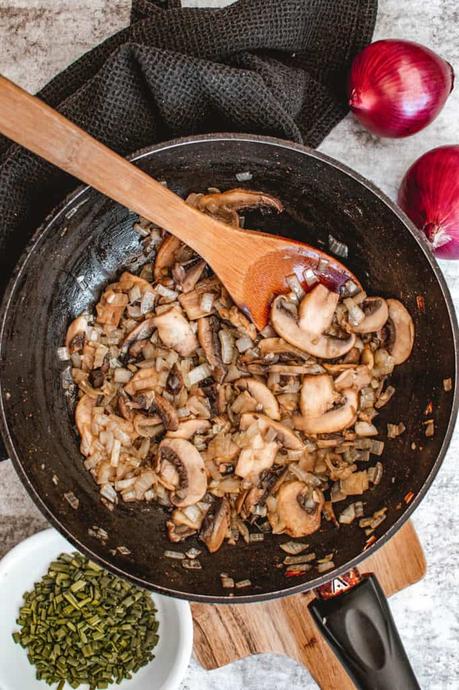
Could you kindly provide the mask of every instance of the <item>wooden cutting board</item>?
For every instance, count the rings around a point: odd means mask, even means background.
[[[236,605],[214,605],[192,604],[194,624],[194,652],[197,659],[205,669],[214,669],[249,655],[269,652],[287,655],[306,666],[317,683],[322,690],[356,690],[354,686],[315,627],[307,607],[314,595],[308,592],[263,603]],[[359,572],[374,572],[388,597],[423,578],[427,569],[423,551],[414,527],[408,521],[384,547],[361,564]]]

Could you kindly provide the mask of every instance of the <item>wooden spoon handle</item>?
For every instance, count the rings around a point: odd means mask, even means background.
[[[0,76],[0,131],[9,138],[91,186],[116,201],[172,233],[208,260],[212,254],[212,246],[216,244],[216,237],[218,232],[218,244],[224,243],[229,250],[234,244],[234,230],[190,207],[179,197],[131,163],[101,143],[39,99],[31,95],[4,77]]]

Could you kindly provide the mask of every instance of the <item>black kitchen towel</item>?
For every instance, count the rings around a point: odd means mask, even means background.
[[[133,0],[131,25],[110,38],[73,64],[49,83],[39,94],[43,99],[116,151],[125,154],[166,139],[197,133],[221,131],[254,132],[282,137],[316,147],[347,112],[345,93],[346,76],[353,56],[371,40],[377,9],[377,0],[241,0],[222,9],[182,9],[178,0]],[[31,235],[50,211],[77,183],[74,179],[5,139],[0,138],[0,290],[4,287],[12,268]]]

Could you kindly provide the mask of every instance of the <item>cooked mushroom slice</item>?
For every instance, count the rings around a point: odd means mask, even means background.
[[[187,293],[194,289],[195,285],[199,280],[203,272],[206,267],[206,262],[203,260],[199,260],[194,262],[190,268],[186,271],[185,276],[181,284],[181,288],[183,293]]]
[[[414,339],[414,323],[409,313],[402,303],[394,299],[388,299],[387,302],[389,313],[391,337],[390,341],[387,346],[389,353],[393,358],[396,365],[400,364],[406,361],[410,355],[413,347]]]
[[[319,336],[331,326],[335,310],[339,301],[339,297],[338,293],[332,292],[320,283],[305,295],[300,304],[298,326],[303,330],[315,336]]]
[[[154,276],[155,280],[159,280],[163,275],[165,269],[171,267],[175,260],[175,255],[181,244],[181,241],[173,235],[167,235],[162,242],[157,252],[154,267]]]
[[[140,413],[136,413],[132,421],[134,429],[137,435],[143,438],[152,438],[164,434],[164,426],[159,415],[152,416],[148,416]]]
[[[223,381],[226,372],[221,355],[221,343],[218,335],[219,325],[217,319],[212,316],[198,319],[198,331],[197,331],[199,343],[203,350],[212,371],[213,376],[219,383]]]
[[[152,335],[154,328],[154,317],[150,317],[142,321],[130,331],[124,340],[122,344],[122,350],[126,351],[136,341],[148,339]]]
[[[99,302],[96,306],[97,317],[96,321],[101,324],[118,327],[120,321],[124,311],[128,303],[128,296],[122,292],[115,292],[112,288],[108,288],[104,292]]]
[[[204,520],[202,528],[199,537],[206,545],[210,553],[218,551],[222,544],[229,528],[230,520],[230,504],[226,498],[221,498],[214,503],[210,508]]]
[[[92,432],[92,418],[93,410],[97,401],[86,394],[84,394],[77,404],[75,411],[75,420],[77,428],[81,438],[80,450],[82,454],[86,456],[90,455],[95,438]]]
[[[82,316],[79,316],[71,322],[66,334],[65,344],[70,354],[78,351],[82,349],[85,341],[85,336],[88,325],[86,318]]]
[[[179,394],[182,389],[184,385],[183,375],[179,367],[175,364],[174,364],[168,375],[166,383],[166,390],[171,394],[175,396]]]
[[[237,388],[248,391],[262,407],[264,413],[275,420],[280,420],[280,414],[278,402],[272,393],[266,385],[260,381],[254,378],[241,378],[234,382],[234,384]]]
[[[389,314],[387,303],[383,298],[377,297],[369,297],[359,305],[366,317],[357,325],[351,326],[353,332],[360,333],[368,333],[375,332],[381,329],[387,321]]]
[[[257,191],[236,188],[220,193],[214,193],[203,195],[196,195],[190,200],[195,207],[199,210],[215,217],[229,224],[239,227],[239,217],[236,210],[253,207],[268,206],[279,212],[283,212],[283,206],[279,199]]]
[[[308,434],[312,434],[333,433],[347,428],[353,424],[357,418],[358,400],[358,395],[356,391],[352,389],[346,389],[341,392],[344,399],[343,403],[331,409],[320,416],[315,417],[299,416],[294,417],[294,427]]]
[[[179,428],[179,420],[175,408],[167,399],[157,393],[154,398],[154,407],[161,419],[166,430],[173,432]]]
[[[175,350],[181,355],[185,357],[194,353],[198,346],[198,342],[189,322],[182,314],[176,306],[171,308],[154,317],[153,322],[158,331],[159,336],[162,342],[167,346]]]
[[[304,359],[308,359],[308,354],[298,348],[293,346],[281,338],[271,337],[273,338],[266,338],[260,341],[258,345],[260,352],[263,357],[270,354],[289,354]]]
[[[175,469],[179,478],[179,484],[175,492],[171,497],[172,503],[178,507],[184,507],[196,503],[202,499],[207,489],[207,478],[203,459],[198,451],[189,441],[182,439],[175,439],[166,438],[161,443],[159,447],[159,473],[160,475],[167,471],[167,466],[172,465]]]
[[[301,481],[291,481],[282,484],[276,496],[276,509],[267,513],[274,534],[285,533],[292,537],[302,537],[307,536],[315,532],[320,528],[322,508],[324,504],[324,497],[318,489],[313,489]]]
[[[291,344],[316,357],[324,359],[333,359],[344,356],[353,346],[355,341],[355,335],[351,334],[345,339],[335,337],[322,334],[317,335],[302,329],[298,324],[293,314],[288,308],[286,300],[284,296],[280,295],[273,301],[271,313],[271,322],[278,335]],[[312,320],[313,327],[317,328],[319,324],[327,321],[319,316]],[[305,325],[304,318],[302,323]]]
[[[142,391],[153,390],[160,384],[160,375],[155,368],[149,367],[143,369],[139,369],[124,387],[124,391],[129,395],[133,396]]]
[[[297,437],[293,431],[281,423],[277,422],[262,414],[256,413],[245,413],[241,416],[240,423],[241,430],[245,430],[256,421],[259,423],[260,430],[264,432],[268,427],[276,431],[276,438],[282,446],[288,449],[295,450],[300,450],[304,449],[304,445],[301,440]]]
[[[123,292],[129,292],[134,286],[138,287],[143,295],[147,291],[153,292],[153,286],[146,280],[127,271],[124,271],[120,277],[118,283],[113,286],[117,288]]]
[[[129,399],[123,394],[118,395],[118,408],[120,413],[123,418],[129,421],[133,421],[135,414],[134,410],[128,404]]]
[[[242,449],[236,465],[235,472],[238,476],[245,478],[256,479],[264,470],[268,469],[273,465],[279,446],[276,442],[267,442],[259,432],[250,438],[250,445]]]
[[[207,432],[211,427],[209,420],[205,419],[191,419],[179,422],[177,429],[172,431],[168,431],[167,437],[172,438],[181,438],[187,440],[191,438],[197,433],[202,434]]]
[[[167,531],[169,540],[174,543],[178,543],[183,541],[194,534],[197,531],[185,525],[177,525],[171,520],[166,522]]]
[[[342,391],[349,388],[353,388],[359,391],[370,384],[372,376],[369,367],[365,365],[360,365],[342,372],[334,381],[334,386],[336,391]]]
[[[304,417],[319,417],[326,413],[332,406],[337,397],[338,397],[334,389],[332,377],[328,373],[314,376],[310,375],[304,376],[301,390],[300,403],[301,412]]]

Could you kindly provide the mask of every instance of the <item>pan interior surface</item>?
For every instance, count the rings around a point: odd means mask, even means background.
[[[220,573],[226,572],[237,581],[249,578],[253,586],[235,592],[234,599],[260,599],[318,585],[332,574],[321,575],[314,569],[298,577],[286,579],[280,563],[285,555],[278,545],[289,537],[266,535],[264,542],[223,547],[211,556],[198,540],[187,540],[185,547],[202,548],[202,570],[188,571],[163,553],[174,547],[165,536],[166,514],[154,504],[120,504],[111,512],[100,502],[97,486],[84,467],[73,421],[73,401],[63,385],[69,376],[68,363],[59,361],[56,351],[63,342],[69,321],[97,301],[102,287],[124,269],[136,270],[141,250],[139,235],[132,229],[137,216],[90,189],[79,191],[39,230],[8,291],[3,310],[1,347],[2,373],[0,401],[4,439],[20,475],[37,504],[72,543],[113,570],[151,589],[193,599],[227,601],[229,592],[221,587]],[[386,441],[382,462],[385,470],[381,484],[363,495],[366,516],[387,506],[387,519],[375,532],[378,547],[401,523],[421,497],[439,466],[447,446],[456,409],[456,341],[454,316],[444,282],[420,239],[389,201],[343,167],[321,155],[298,146],[262,138],[221,135],[184,140],[152,148],[136,157],[139,165],[181,195],[205,190],[210,186],[225,189],[241,185],[270,193],[282,199],[287,211],[280,216],[246,213],[245,225],[310,243],[327,251],[330,235],[349,246],[348,266],[359,278],[369,294],[399,298],[412,314],[416,330],[415,348],[409,361],[396,369],[390,381],[397,392],[375,421],[383,433],[387,423],[405,422],[406,432],[396,439]],[[320,559],[331,552],[338,573],[360,559],[368,538],[357,523],[337,529],[323,519],[321,530],[305,540]],[[435,436],[426,439],[424,422],[434,418]],[[78,499],[78,509],[73,508],[65,497],[71,491]],[[250,182],[239,183],[235,174],[250,172]],[[334,505],[339,514],[355,497]],[[453,379],[453,391],[444,391],[443,380]],[[121,545],[131,552],[119,553]]]

